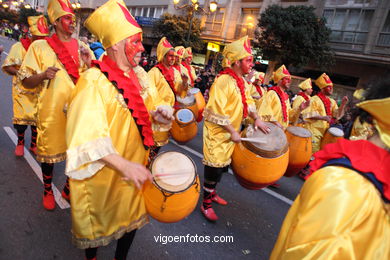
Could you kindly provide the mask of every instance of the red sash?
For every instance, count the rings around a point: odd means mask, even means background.
[[[322,92],[321,92],[316,95],[320,98],[324,105],[327,117],[328,116],[332,116],[331,109],[331,102],[329,98],[325,96]]]
[[[253,84],[255,87],[257,91],[260,95],[261,98],[263,96],[263,92],[260,85],[254,84]]]
[[[176,92],[174,86],[174,73],[172,65],[169,69],[167,67],[160,63],[154,66],[157,67],[160,71],[164,77],[165,79],[168,83],[172,90],[176,97]]]
[[[283,121],[286,122],[288,121],[288,117],[287,110],[286,101],[287,101],[289,97],[288,97],[287,93],[284,92],[280,87],[276,86],[269,88],[269,90],[272,90],[276,92],[280,100],[281,104],[283,117]]]
[[[305,93],[301,91],[301,92],[298,93],[298,95],[303,97],[305,100],[306,101],[310,100],[309,99],[309,96]]]
[[[21,38],[20,41],[25,50],[27,51],[32,42],[30,38],[24,37],[26,38]]]

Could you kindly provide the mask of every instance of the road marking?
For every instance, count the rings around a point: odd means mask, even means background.
[[[290,205],[294,204],[293,203],[293,201],[287,198],[282,195],[267,188],[264,188],[260,190],[263,191],[276,198]],[[203,159],[203,155],[200,153],[184,145],[181,145],[179,144],[175,141],[171,139],[170,138],[170,142],[175,145],[193,154],[201,159]],[[233,171],[229,168],[228,172],[233,175]]]
[[[24,157],[37,176],[43,184],[42,172],[41,174],[41,168],[37,162],[32,156],[29,151],[25,146],[24,148]],[[53,193],[56,201],[58,205],[61,209],[65,209],[70,207],[69,203],[64,199],[62,197],[60,192],[53,183],[52,185]],[[16,146],[17,143],[17,137],[13,130],[9,127],[3,127],[5,131]]]

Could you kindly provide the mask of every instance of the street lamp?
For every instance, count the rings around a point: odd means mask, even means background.
[[[178,6],[180,0],[173,0],[174,5],[175,9],[182,9],[186,8],[191,18],[190,18],[188,34],[187,35],[187,42],[189,42],[191,31],[192,26],[192,22],[194,15],[195,12],[202,12],[207,15],[216,11],[218,6],[216,1],[211,1],[209,7],[209,11],[207,11],[199,6],[199,4],[198,0],[191,0],[191,4],[185,4],[181,6]]]

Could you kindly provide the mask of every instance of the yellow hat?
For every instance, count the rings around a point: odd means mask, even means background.
[[[255,78],[255,80],[261,80],[259,81],[263,83],[264,81],[265,73],[261,72],[256,72],[254,76]]]
[[[181,59],[182,59],[185,52],[185,48],[182,46],[176,46],[175,49],[175,55],[179,57]]]
[[[49,0],[47,10],[50,22],[53,24],[57,19],[61,17],[69,14],[75,16],[74,12],[70,3],[69,0]]]
[[[138,33],[143,33],[141,28],[126,7],[125,3],[121,0],[109,0],[104,4],[94,11],[87,19],[84,24],[84,25],[91,33],[95,35],[102,44],[105,49],[112,47],[115,44],[129,37]]]
[[[168,51],[174,49],[171,44],[170,44],[166,38],[167,37],[163,37],[158,44],[157,49],[157,58],[158,62],[161,62],[164,58]]]
[[[362,88],[355,90],[353,94],[353,97],[357,99],[362,101],[364,98],[364,94],[365,90]]]
[[[329,86],[333,87],[333,84],[329,77],[326,73],[324,73],[319,77],[317,78],[315,82],[317,86],[321,89],[325,88],[325,87]]]
[[[252,56],[252,52],[250,44],[250,39],[249,41],[248,36],[245,36],[238,40],[226,45],[222,53],[225,58],[231,62],[229,63],[233,63],[249,56]]]
[[[273,72],[273,79],[274,83],[280,82],[278,81],[284,78],[287,77],[291,78],[291,75],[285,66],[286,65],[281,65],[283,66],[280,66],[277,70]]]
[[[373,122],[376,129],[377,129],[381,139],[384,144],[388,147],[390,147],[390,118],[389,114],[390,108],[390,97],[382,99],[367,100],[357,104],[357,106],[366,111],[374,118]]]
[[[307,78],[307,79],[301,82],[298,86],[301,90],[305,91],[305,90],[313,88],[312,87],[312,82],[310,78]]]
[[[37,36],[48,36],[49,34],[49,28],[45,17],[43,16],[45,15],[40,15],[38,16],[30,16],[26,19],[28,19],[29,29],[32,35]]]
[[[184,55],[183,53],[183,57],[184,59],[188,57],[193,57],[192,48],[191,47],[187,47],[185,50]]]

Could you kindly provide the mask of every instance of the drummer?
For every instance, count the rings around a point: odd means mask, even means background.
[[[175,62],[173,66],[174,71],[175,75],[175,87],[177,91],[177,95],[183,98],[187,95],[187,89],[189,85],[187,84],[182,84],[183,81],[188,83],[188,78],[189,78],[187,70],[182,64],[182,62],[183,56],[185,52],[185,48],[182,46],[176,46],[175,49]]]
[[[197,77],[196,72],[192,65],[191,65],[193,57],[192,50],[192,48],[191,47],[187,47],[184,52],[183,57],[182,65],[185,67],[186,73],[189,77],[190,82],[189,80],[190,87],[194,87]]]
[[[295,109],[299,108],[300,105],[304,102],[306,102],[310,100],[312,92],[313,92],[312,86],[312,82],[310,78],[307,78],[307,79],[301,82],[298,86],[300,90],[297,95],[293,102],[292,108]]]
[[[217,183],[221,180],[222,174],[227,171],[230,164],[234,147],[234,143],[239,143],[241,138],[239,132],[242,120],[248,116],[255,120],[254,124],[264,132],[268,132],[269,130],[257,115],[255,105],[250,93],[250,87],[243,77],[250,72],[253,66],[253,58],[249,38],[246,36],[225,46],[223,50],[225,69],[220,72],[210,89],[209,99],[204,112],[203,146],[204,160],[203,158],[204,172],[203,201],[201,207],[201,211],[207,220],[212,221],[216,221],[218,217],[212,207],[212,201],[222,205],[227,205],[226,201],[217,195],[216,190]]]
[[[342,102],[339,109],[335,100],[330,97],[333,92],[333,84],[329,77],[325,72],[320,77],[316,79],[315,84],[322,90],[317,95],[311,98],[310,103],[310,108],[303,115],[304,120],[309,119],[307,124],[307,128],[311,131],[312,135],[312,148],[314,153],[320,150],[321,141],[326,131],[332,123],[333,124],[344,115],[345,106],[348,102],[348,97],[346,96],[343,97]]]
[[[265,97],[267,91],[266,88],[263,87],[265,74],[262,72],[260,72],[253,70],[254,72],[254,76],[253,74],[254,80],[254,81],[255,82],[251,83],[252,87],[251,95],[254,100],[255,100],[256,108],[257,109],[259,109],[260,106]]]

